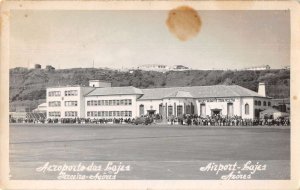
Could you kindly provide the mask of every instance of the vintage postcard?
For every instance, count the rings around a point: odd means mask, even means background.
[[[4,1],[1,7],[1,76],[0,80],[1,158],[1,188],[6,189],[203,189],[299,189],[299,114],[299,81],[298,77],[300,56],[299,48],[300,36],[299,3],[295,1],[71,1],[67,2],[39,1]]]

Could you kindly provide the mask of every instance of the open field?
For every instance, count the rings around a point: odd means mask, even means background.
[[[56,179],[56,173],[43,174],[35,172],[35,168],[42,166],[46,162],[76,164],[80,162],[88,164],[94,162],[100,164],[106,164],[110,161],[122,161],[122,163],[131,165],[131,171],[118,175],[118,179],[218,179],[215,173],[200,173],[198,168],[210,162],[221,163],[232,163],[237,162],[242,164],[248,161],[264,163],[268,165],[268,170],[257,174],[252,179],[258,178],[277,179],[288,179],[290,167],[290,127],[247,128],[239,127],[235,128],[217,127],[186,127],[146,126],[140,127],[113,125],[109,126],[54,125],[30,124],[32,125],[10,124],[10,163],[12,179]]]

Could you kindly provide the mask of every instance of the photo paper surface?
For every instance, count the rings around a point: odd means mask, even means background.
[[[265,179],[275,189],[297,189],[299,175],[295,164],[300,157],[296,146],[297,120],[298,91],[297,86],[297,63],[299,59],[297,31],[299,31],[298,2],[225,2],[133,2],[129,1],[111,2],[3,2],[2,10],[1,59],[1,133],[1,178],[4,189],[15,189],[27,187],[31,189],[58,188],[153,189],[184,188],[188,185],[192,189],[196,189],[201,185],[208,185],[210,189],[233,188],[264,189]]]

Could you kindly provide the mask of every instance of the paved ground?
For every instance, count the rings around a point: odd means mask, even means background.
[[[175,127],[157,126],[153,127],[145,126],[140,127],[115,125],[109,126],[52,125],[33,125],[11,124],[10,129],[10,163],[12,179],[57,179],[57,173],[53,172],[38,173],[35,169],[45,163],[77,165],[80,163],[87,166],[92,164],[106,166],[109,161],[115,161],[114,164],[131,165],[130,171],[118,173],[117,179],[219,179],[215,172],[200,172],[199,168],[211,162],[218,164],[232,164],[236,162],[241,166],[248,161],[255,163],[268,165],[266,171],[256,173],[250,178],[255,179],[265,178],[270,179],[288,179],[290,167],[290,127],[262,128],[241,127],[237,128],[213,127]]]

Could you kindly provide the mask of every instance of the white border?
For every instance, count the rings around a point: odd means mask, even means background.
[[[299,181],[300,177],[299,173],[300,153],[298,145],[300,141],[299,135],[300,133],[299,127],[300,123],[298,119],[300,108],[299,94],[300,81],[297,75],[300,71],[299,67],[300,61],[300,23],[299,4],[295,1],[217,1],[155,1],[74,1],[70,2],[62,1],[12,1],[8,2],[2,2],[1,11],[1,31],[0,94],[0,146],[1,163],[0,168],[0,188],[9,189],[222,189],[271,189],[275,190],[290,189],[300,189],[300,185]],[[262,180],[240,181],[202,180],[138,180],[100,181],[68,181],[46,180],[26,181],[28,180],[8,180],[9,167],[8,162],[8,154],[9,146],[8,139],[9,135],[8,118],[8,106],[9,94],[8,90],[9,58],[9,18],[11,10],[24,10],[28,9],[35,10],[169,10],[182,5],[186,5],[198,10],[290,10],[291,16],[291,113],[292,122],[291,131],[291,180]]]

